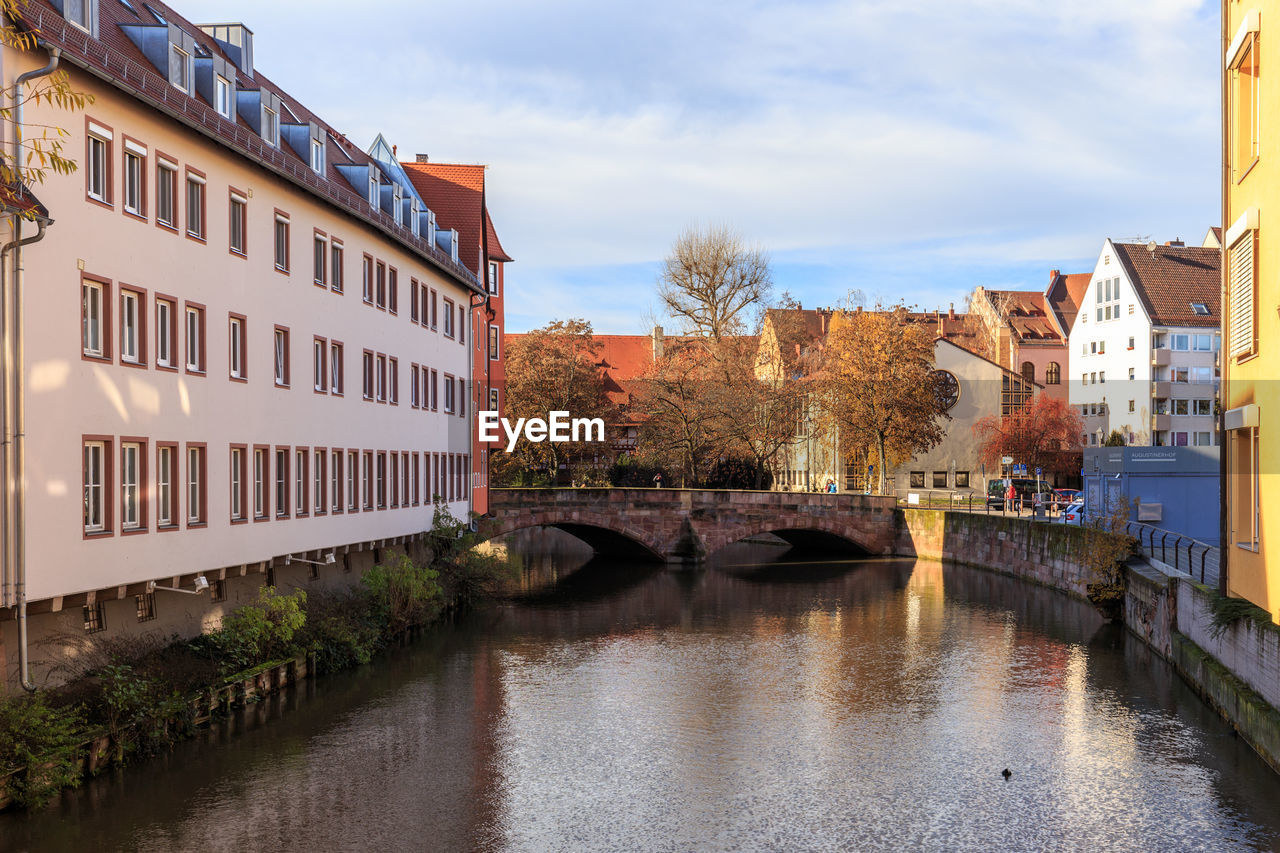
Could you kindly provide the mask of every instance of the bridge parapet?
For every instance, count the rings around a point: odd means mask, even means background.
[[[518,488],[490,490],[490,516],[481,523],[481,534],[489,538],[529,527],[554,526],[579,536],[601,552],[641,552],[666,562],[699,561],[728,544],[770,531],[794,542],[808,534],[844,540],[853,549],[876,555],[892,553],[898,527],[893,497],[798,492],[628,488],[562,489]]]

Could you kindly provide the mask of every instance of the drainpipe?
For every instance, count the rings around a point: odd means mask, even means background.
[[[1221,76],[1220,92],[1221,98],[1221,207],[1220,226],[1223,237],[1220,248],[1220,332],[1223,344],[1227,345],[1227,330],[1221,320],[1228,307],[1227,296],[1227,256],[1226,235],[1229,195],[1230,172],[1227,106],[1229,94],[1229,73],[1222,59],[1228,46],[1228,22],[1229,0],[1221,0],[1219,65]],[[1225,397],[1227,386],[1225,379],[1226,369],[1230,362],[1230,356],[1223,358],[1221,346],[1217,355],[1223,378],[1220,382],[1218,395],[1219,481],[1219,564],[1218,593],[1225,597],[1228,589],[1227,583],[1229,556],[1231,550],[1230,533],[1230,516],[1227,500],[1228,490],[1228,463],[1227,454],[1231,446],[1230,436],[1225,427],[1225,414],[1229,402]]]
[[[11,498],[7,514],[6,547],[12,549],[10,568],[13,579],[13,596],[17,601],[19,672],[21,686],[30,693],[36,690],[29,671],[25,577],[25,379],[24,321],[22,316],[24,275],[21,247],[37,242],[45,236],[47,223],[39,220],[37,234],[25,239],[21,237],[22,217],[12,216],[14,239],[0,248],[0,292],[0,298],[8,297],[7,325],[3,327],[5,369],[12,375],[4,384],[8,398],[5,402],[5,491]],[[45,66],[20,75],[14,83],[14,155],[12,160],[17,186],[22,187],[22,162],[21,151],[24,104],[23,86],[29,81],[52,74],[59,67],[61,50],[49,47],[49,61]],[[3,282],[5,261],[10,251],[14,252],[13,275],[9,282]]]

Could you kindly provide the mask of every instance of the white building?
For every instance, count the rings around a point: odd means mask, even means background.
[[[1093,447],[1104,443],[1113,430],[1119,431],[1128,445],[1177,446],[1217,445],[1215,410],[1220,313],[1219,249],[1204,247],[1187,247],[1178,242],[1163,245],[1118,243],[1107,239],[1102,248],[1070,334],[1071,368],[1069,403],[1078,407],[1085,419],[1084,445]]]
[[[410,543],[430,525],[435,494],[460,518],[470,508],[472,305],[484,289],[458,259],[458,233],[440,227],[380,136],[367,154],[264,76],[254,64],[252,33],[239,24],[195,25],[161,2],[26,3],[20,25],[38,28],[74,87],[96,98],[81,114],[42,103],[26,105],[26,123],[66,128],[65,149],[81,166],[74,175],[50,175],[38,190],[53,222],[38,241],[7,254],[0,299],[15,306],[14,287],[25,281],[22,313],[4,321],[19,359],[1,364],[6,381],[4,478],[9,496],[1,536],[0,657],[12,686],[25,644],[16,626],[27,621],[36,679],[58,658],[57,636],[72,633],[199,632],[270,582],[278,586],[353,583],[382,547]],[[4,84],[49,62],[51,50],[4,50]],[[36,226],[9,217],[4,238],[36,235]],[[153,587],[197,589],[207,581],[211,590],[195,597]]]

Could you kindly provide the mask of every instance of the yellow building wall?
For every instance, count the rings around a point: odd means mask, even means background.
[[[1251,9],[1261,12],[1257,48],[1259,52],[1259,110],[1258,157],[1252,166],[1233,163],[1225,176],[1227,205],[1224,229],[1230,227],[1250,206],[1259,209],[1257,253],[1255,258],[1257,338],[1256,355],[1235,360],[1229,355],[1224,317],[1221,400],[1226,410],[1252,403],[1259,406],[1260,504],[1260,546],[1257,552],[1239,546],[1237,531],[1250,520],[1251,500],[1248,483],[1232,470],[1234,460],[1230,454],[1224,493],[1232,530],[1223,547],[1228,553],[1228,592],[1259,604],[1280,622],[1280,476],[1280,426],[1271,426],[1280,419],[1280,289],[1280,137],[1280,86],[1273,83],[1280,80],[1280,0],[1224,0],[1225,33],[1228,44]],[[1230,95],[1225,106],[1229,144],[1235,119]],[[1228,144],[1229,158],[1234,158],[1234,145]],[[1232,446],[1226,436],[1224,451]]]

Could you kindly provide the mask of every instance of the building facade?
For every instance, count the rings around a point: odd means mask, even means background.
[[[1069,403],[1078,408],[1085,421],[1084,446],[1100,446],[1117,430],[1127,446],[1217,446],[1216,407],[1219,336],[1218,252],[1212,249],[1171,244],[1128,244],[1105,240],[1088,286],[1083,295],[1068,341],[1072,357]]]
[[[1222,7],[1222,43],[1228,46],[1223,61],[1223,154],[1222,197],[1225,232],[1222,236],[1222,265],[1225,314],[1223,318],[1222,399],[1225,454],[1223,554],[1227,593],[1246,598],[1280,618],[1280,514],[1277,510],[1275,459],[1280,458],[1280,432],[1269,428],[1264,413],[1280,411],[1280,390],[1275,379],[1280,371],[1280,353],[1274,346],[1280,338],[1280,317],[1272,308],[1280,299],[1275,273],[1280,267],[1280,248],[1264,234],[1271,200],[1280,200],[1275,171],[1276,137],[1269,134],[1264,117],[1280,115],[1280,91],[1264,85],[1259,69],[1272,67],[1276,40],[1262,37],[1261,22],[1276,20],[1280,5],[1272,0],[1224,0]]]
[[[31,651],[34,679],[49,676],[61,650],[48,639],[62,633],[199,632],[267,584],[351,583],[384,546],[408,543],[429,526],[436,495],[460,518],[471,506],[471,305],[485,289],[458,256],[458,232],[441,228],[380,137],[364,152],[269,80],[254,65],[252,32],[238,24],[196,26],[165,5],[32,0],[21,24],[38,28],[77,88],[95,97],[82,115],[29,103],[24,122],[65,127],[79,172],[49,177],[40,190],[54,224],[6,268],[6,299],[25,280],[22,314],[6,320],[20,360],[4,365],[11,392],[4,433],[16,439],[4,459],[6,494],[2,640],[8,684],[17,680],[19,651]],[[6,84],[47,62],[42,51],[4,54]],[[21,650],[16,622],[26,618],[30,647]],[[195,597],[168,592],[166,586],[197,592],[205,581],[211,588]]]
[[[971,296],[969,314],[980,321],[982,345],[974,350],[1003,367],[1017,372],[1029,382],[1043,385],[1045,394],[1067,402],[1068,394],[1065,378],[1070,375],[1067,339],[1069,332],[1050,301],[1048,292],[996,290],[977,287]],[[1050,276],[1050,288],[1060,276],[1055,269]]]

